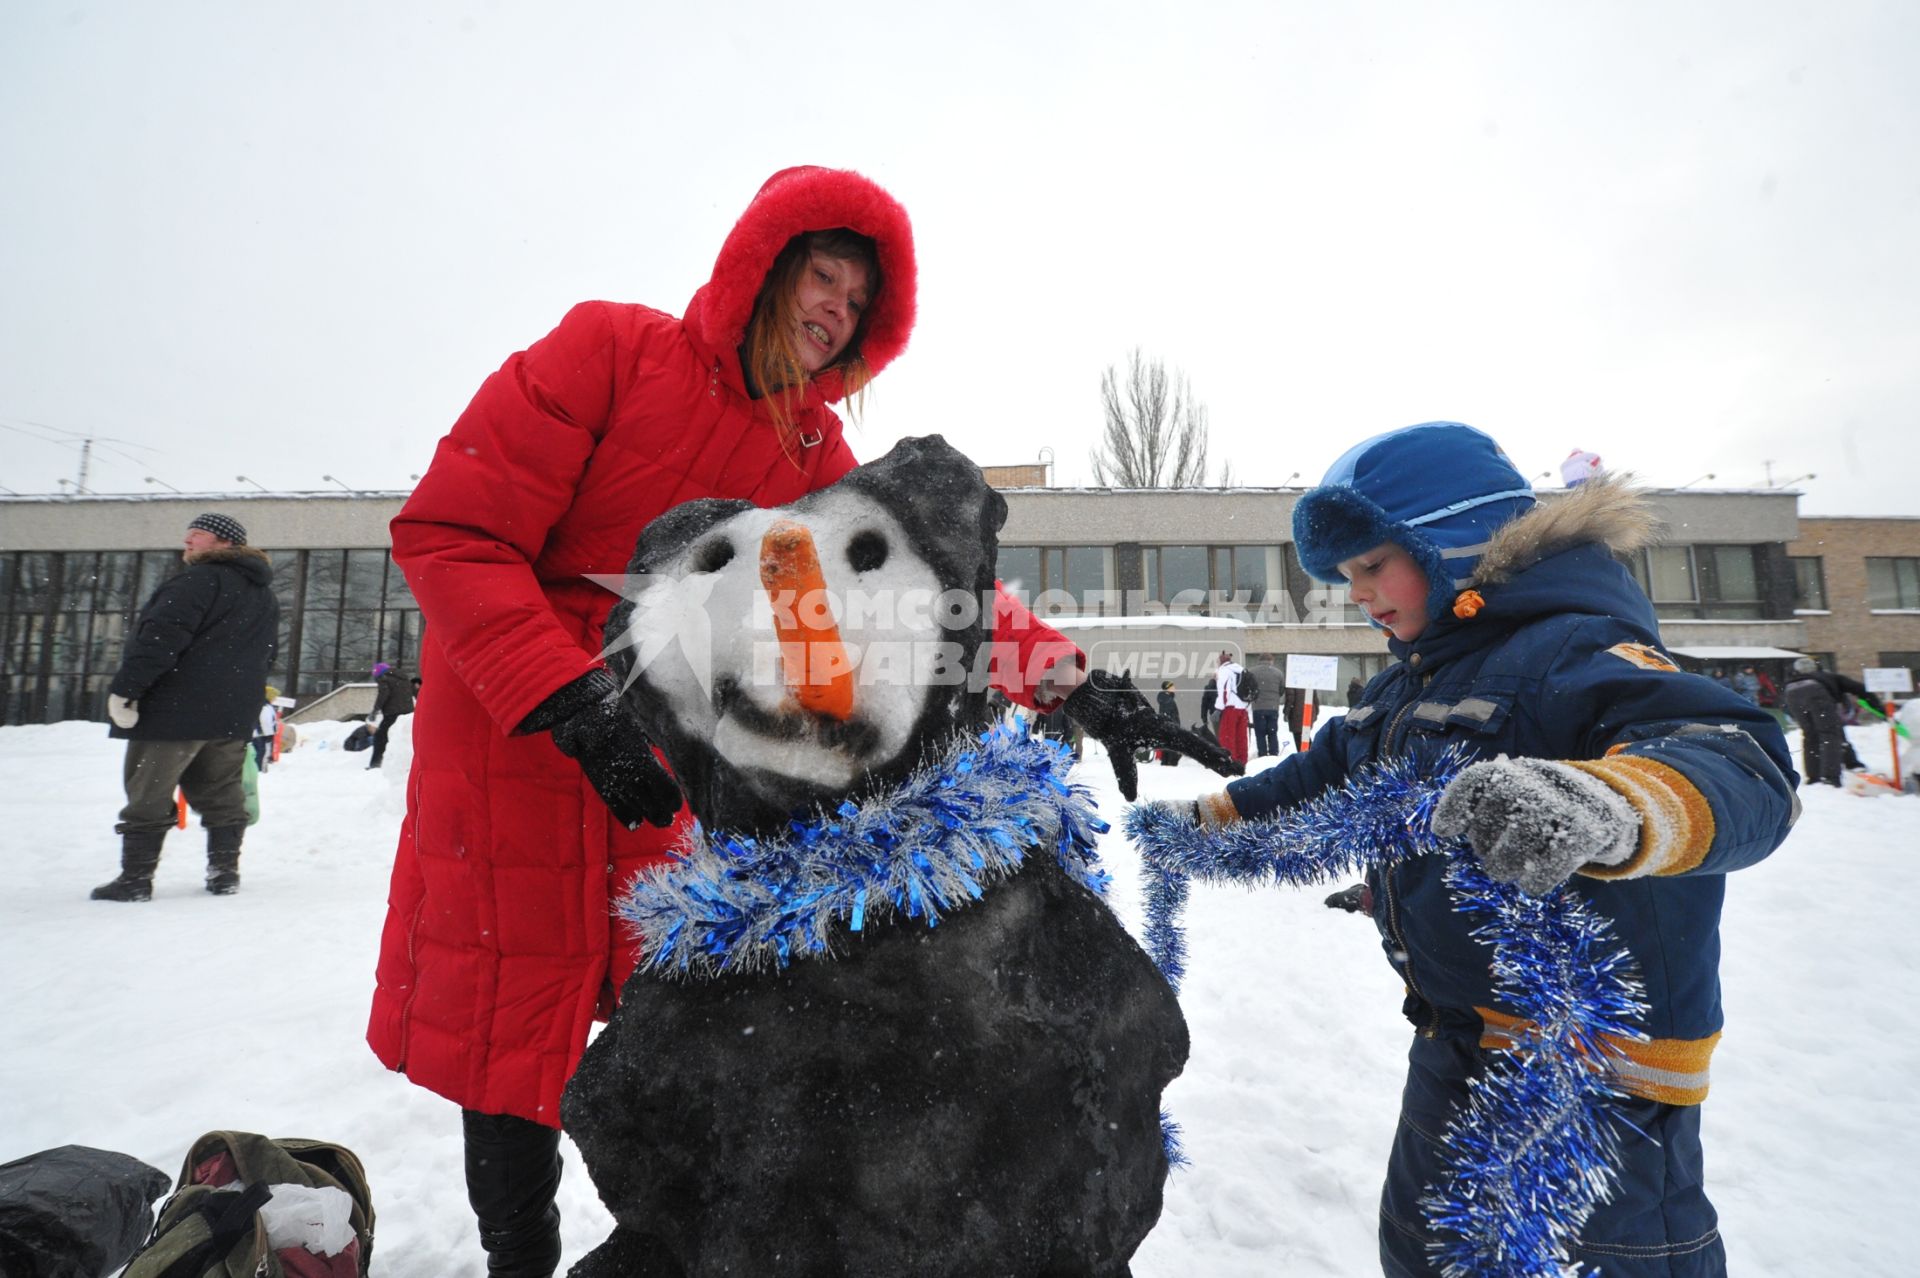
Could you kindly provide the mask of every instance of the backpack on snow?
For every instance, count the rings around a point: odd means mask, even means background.
[[[129,1263],[120,1278],[366,1278],[373,1242],[374,1212],[363,1166],[357,1156],[340,1145],[296,1138],[274,1139],[250,1133],[218,1131],[201,1136],[189,1149],[174,1193],[163,1205],[150,1238]]]

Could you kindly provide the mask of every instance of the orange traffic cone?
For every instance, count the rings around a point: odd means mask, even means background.
[[[185,830],[188,825],[188,815],[189,809],[183,791],[176,790],[176,825],[178,829]]]

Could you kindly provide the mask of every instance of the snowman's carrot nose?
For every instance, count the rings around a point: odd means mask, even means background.
[[[763,536],[760,558],[761,581],[771,601],[783,675],[792,696],[808,712],[844,721],[853,715],[855,676],[832,614],[822,571],[811,533],[803,526],[790,520],[777,520]]]

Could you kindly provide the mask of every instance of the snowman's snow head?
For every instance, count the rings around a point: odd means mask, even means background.
[[[708,828],[748,831],[780,829],[794,811],[829,805],[905,775],[927,753],[984,717],[983,639],[992,629],[993,567],[1005,505],[972,464],[936,436],[904,441],[885,457],[786,507],[765,510],[743,501],[702,500],[679,506],[648,525],[639,538],[624,599],[607,621],[608,660],[627,682],[627,699],[667,755],[695,813]]]

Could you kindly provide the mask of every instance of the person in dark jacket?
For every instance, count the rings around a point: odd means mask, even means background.
[[[1251,717],[1256,756],[1277,756],[1280,752],[1278,743],[1281,706],[1285,694],[1284,675],[1268,656],[1248,669],[1255,683]]]
[[[372,672],[376,681],[376,695],[370,718],[375,725],[369,769],[380,769],[393,725],[400,716],[413,713],[414,707],[414,689],[408,678],[387,662],[375,664]]]
[[[1852,752],[1846,738],[1843,711],[1849,698],[1869,696],[1864,684],[1843,674],[1820,670],[1812,657],[1797,657],[1784,692],[1787,709],[1801,730],[1803,771],[1809,782],[1840,786],[1843,764]]]
[[[1349,583],[1350,597],[1385,631],[1398,664],[1371,682],[1358,705],[1320,731],[1310,750],[1200,800],[1190,815],[1210,827],[1270,815],[1343,785],[1364,765],[1390,757],[1432,763],[1451,745],[1466,745],[1477,759],[1442,792],[1431,825],[1439,836],[1465,840],[1490,875],[1539,897],[1563,888],[1591,906],[1636,961],[1647,992],[1646,1041],[1625,1042],[1609,1068],[1621,1093],[1619,1190],[1587,1219],[1570,1259],[1616,1278],[1686,1278],[1725,1273],[1725,1254],[1703,1182],[1699,1113],[1723,1020],[1718,981],[1719,925],[1725,874],[1762,860],[1785,838],[1799,810],[1786,742],[1772,716],[1730,690],[1680,670],[1660,647],[1654,609],[1616,556],[1648,543],[1654,523],[1641,497],[1612,476],[1595,477],[1550,505],[1536,505],[1530,486],[1489,436],[1457,423],[1426,423],[1370,439],[1350,450],[1294,509],[1294,537],[1304,568],[1319,581]],[[1525,1044],[1529,1026],[1508,1011],[1470,917],[1452,908],[1444,857],[1414,857],[1373,872],[1351,903],[1370,912],[1405,994],[1404,1010],[1417,1029],[1382,1198],[1378,1238],[1385,1273],[1436,1274],[1422,1195],[1446,1173],[1442,1132],[1496,1052]]]
[[[244,757],[260,716],[261,697],[276,647],[279,608],[271,587],[272,569],[266,554],[247,545],[245,527],[229,516],[208,512],[191,521],[184,539],[185,570],[161,583],[143,606],[119,669],[109,686],[108,711],[114,738],[128,740],[124,772],[127,801],[115,829],[122,837],[121,874],[92,891],[93,900],[148,901],[163,842],[175,819],[174,792],[178,786],[207,829],[207,891],[225,896],[239,889],[238,861],[247,820],[243,782]]]
[[[1177,726],[1182,723],[1174,682],[1168,680],[1163,682],[1156,698],[1156,707],[1160,715]],[[1163,748],[1158,751],[1159,762],[1165,766],[1177,766],[1181,758],[1180,754],[1168,748]]]

